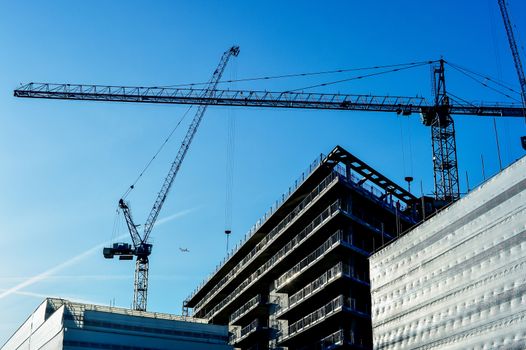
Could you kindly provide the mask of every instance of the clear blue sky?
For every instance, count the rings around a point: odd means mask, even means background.
[[[5,1],[0,1],[0,232],[3,244],[0,259],[0,344],[7,339],[47,295],[107,304],[114,299],[117,306],[131,305],[134,263],[105,260],[97,246],[112,239],[117,201],[183,113],[186,107],[14,99],[11,90],[28,81],[111,84],[148,86],[207,81],[223,52],[233,44],[239,45],[242,53],[230,63],[224,78],[237,78],[358,67],[444,58],[454,63],[500,79],[519,88],[496,0],[436,1],[198,1]],[[402,119],[392,114],[259,109],[209,108],[159,219],[168,219],[153,232],[154,250],[151,260],[149,310],[180,314],[182,301],[225,255],[224,219],[227,116],[233,114],[236,123],[232,242],[237,242],[314,158],[339,144],[401,184],[405,175],[413,175],[417,184],[422,181],[426,194],[432,191],[430,131],[420,124],[418,115]],[[457,147],[463,191],[466,170],[472,186],[482,181],[480,157],[484,155],[487,175],[499,171],[492,120],[457,116]],[[325,92],[431,96],[429,67],[410,72],[327,87]],[[129,198],[137,222],[144,222],[180,142],[185,123]],[[517,137],[526,134],[524,121],[498,120],[498,126],[504,165],[524,155]],[[506,100],[449,69],[448,89],[467,100]],[[323,81],[319,78],[304,80],[238,83],[230,88],[287,90]],[[526,2],[509,0],[521,47],[526,40]],[[181,253],[178,247],[188,248],[190,253]],[[120,234],[127,233],[120,222]]]

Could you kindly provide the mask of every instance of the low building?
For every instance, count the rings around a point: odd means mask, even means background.
[[[458,201],[370,257],[373,331],[374,350],[402,349],[526,349],[526,156],[501,172]]]
[[[14,334],[1,349],[6,350],[31,350],[35,349],[48,350],[114,349],[125,350],[163,350],[174,349],[197,350],[225,350],[233,348],[227,344],[228,338],[228,332],[227,327],[207,324],[204,320],[167,314],[135,311],[127,309],[78,303],[61,299],[47,298]]]
[[[414,203],[418,202],[414,196],[341,147],[337,147],[327,156],[318,158],[279,201],[250,231],[241,245],[235,249],[213,274],[187,299],[186,306],[192,308],[195,316],[207,319],[210,323],[228,325],[232,334],[229,342],[237,349],[372,349],[372,329],[371,325],[368,257],[373,250],[393,239],[400,233],[416,223]]]

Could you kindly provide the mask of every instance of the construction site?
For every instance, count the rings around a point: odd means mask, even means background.
[[[452,42],[383,54],[388,41],[377,47],[367,37],[406,29],[393,29],[391,12],[418,17],[426,8],[337,4],[334,12],[310,3],[298,10],[295,18],[280,15],[275,20],[271,8],[233,4],[162,4],[158,9],[133,7],[117,22],[144,19],[139,28],[169,28],[168,8],[184,23],[194,17],[183,13],[237,15],[246,30],[238,44],[203,49],[200,33],[184,39],[191,52],[176,52],[180,79],[154,75],[165,72],[154,63],[142,65],[139,60],[156,59],[145,55],[128,68],[126,60],[108,66],[85,45],[79,51],[90,57],[94,66],[75,67],[76,61],[46,62],[46,55],[56,55],[66,37],[53,37],[34,68],[5,71],[11,79],[29,79],[9,88],[6,111],[22,121],[7,121],[4,137],[12,152],[1,155],[13,170],[6,178],[6,244],[12,246],[0,271],[0,349],[165,349],[297,350],[362,349],[526,349],[526,80],[520,31],[526,29],[521,4],[505,0],[488,1],[487,10],[477,9],[472,23],[464,21],[471,7],[445,3],[435,17],[450,20]],[[313,57],[302,56],[302,37],[291,24],[308,29],[314,18],[323,19],[322,35],[330,35],[346,9],[363,35],[363,48],[373,50],[364,60],[348,64],[348,53],[358,54],[350,42],[335,50],[333,62],[327,49],[346,36],[311,42]],[[84,13],[57,5],[39,10],[61,20],[43,31],[59,33],[60,24],[95,18],[98,24],[110,23],[84,4]],[[243,45],[256,27],[275,22],[285,33],[266,57],[257,49],[266,45]],[[115,41],[112,35],[94,44],[108,51],[159,45],[158,41]],[[491,54],[471,56],[469,45],[489,45],[481,33],[492,34]],[[422,40],[428,35],[440,40],[433,30],[421,32],[414,30],[429,14],[409,25]],[[289,61],[279,62],[280,49],[292,44]],[[130,72],[145,72],[139,85]],[[296,8],[284,4],[284,13],[296,14]],[[119,6],[109,4],[108,13],[120,13]],[[235,38],[235,24],[224,38]],[[40,14],[36,9],[25,13],[31,18]],[[26,10],[11,4],[13,14]],[[271,30],[265,39],[281,37]],[[365,16],[379,16],[373,25]],[[87,44],[88,32],[78,32]]]

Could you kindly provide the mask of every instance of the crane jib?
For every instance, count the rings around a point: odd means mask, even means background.
[[[15,97],[32,98],[77,100],[173,104],[207,105],[224,106],[315,109],[393,112],[400,114],[425,113],[435,108],[434,104],[427,103],[425,99],[418,97],[361,95],[314,93],[226,90],[158,88],[124,87],[74,84],[58,84],[30,83],[14,91]],[[522,117],[525,113],[524,109],[518,104],[495,103],[491,104],[477,103],[479,104],[449,104],[449,114],[480,116],[513,117]]]

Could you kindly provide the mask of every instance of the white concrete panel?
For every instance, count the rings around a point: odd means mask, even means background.
[[[2,350],[29,350],[31,342],[30,338],[34,330],[41,326],[45,321],[45,313],[47,305],[47,301],[44,301],[29,317],[19,328],[13,335],[6,343],[2,348]]]
[[[30,316],[28,320],[26,320],[4,345],[1,350],[13,350],[17,349],[24,350],[29,350],[29,338],[31,334],[32,316]]]
[[[62,349],[62,345],[61,341],[59,347],[50,347],[52,343],[56,343],[57,336],[62,333],[63,329],[63,323],[64,305],[57,310],[39,327],[33,331],[33,335],[31,337],[31,350],[43,349],[46,344],[46,349],[58,350]]]
[[[63,328],[59,333],[55,334],[53,338],[47,340],[38,350],[62,350],[63,348],[63,344],[64,334],[65,330]]]
[[[45,300],[36,310],[32,315],[33,329],[36,329],[42,325],[46,320],[46,311],[48,304],[47,300]]]

